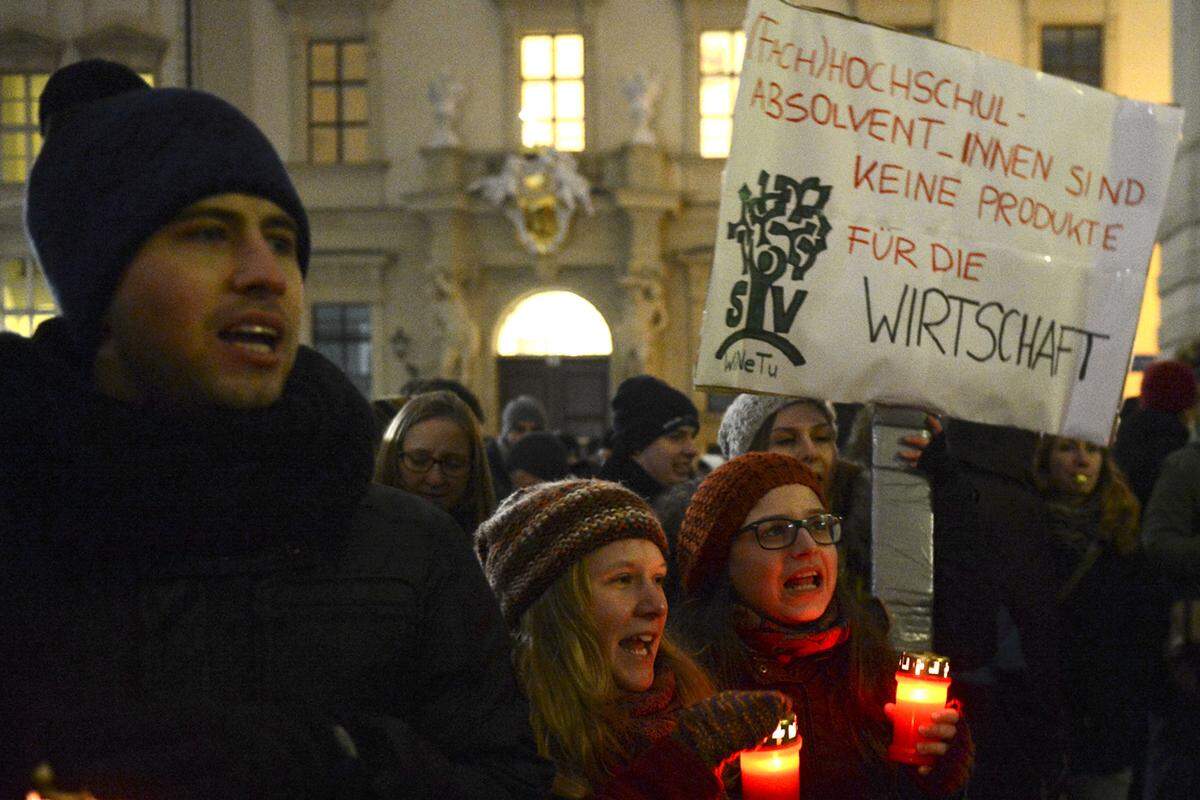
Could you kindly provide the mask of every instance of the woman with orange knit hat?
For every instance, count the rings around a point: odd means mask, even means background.
[[[785,696],[773,691],[714,691],[705,673],[664,634],[667,606],[664,593],[666,538],[647,502],[620,484],[598,480],[567,480],[518,489],[476,533],[477,552],[513,635],[517,675],[530,701],[531,720],[539,752],[557,765],[556,797],[596,797],[605,800],[713,800],[724,795],[719,773],[722,763],[771,734],[791,705]]]
[[[933,767],[902,767],[886,760],[896,657],[878,628],[837,580],[842,519],[829,513],[819,478],[798,460],[781,454],[754,452],[735,458],[713,471],[694,494],[679,532],[678,559],[685,600],[675,619],[683,638],[701,647],[701,662],[710,668],[720,689],[778,689],[792,698],[803,737],[801,797],[845,800],[950,796],[964,788],[970,774],[973,750],[968,730],[954,708],[935,713],[934,724],[920,730],[927,741],[918,745],[918,751],[938,757]]]

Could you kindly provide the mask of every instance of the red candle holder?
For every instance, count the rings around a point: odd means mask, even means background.
[[[950,684],[948,659],[931,653],[904,653],[900,657],[896,677],[897,684],[895,708],[893,716],[893,739],[888,752],[889,760],[912,765],[925,766],[934,764],[937,756],[917,752],[916,745],[920,742],[934,741],[921,736],[918,731],[920,727],[931,724],[933,713],[946,707],[947,692]]]
[[[781,720],[775,731],[754,748],[742,751],[739,756],[743,800],[798,800],[800,791],[800,753],[802,738],[798,731],[795,714]]]

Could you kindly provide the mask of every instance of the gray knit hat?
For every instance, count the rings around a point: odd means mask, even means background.
[[[800,403],[808,403],[817,407],[836,430],[836,414],[830,402],[813,398],[742,393],[732,402],[723,416],[717,436],[718,445],[726,458],[731,459],[750,451],[753,441],[767,419],[786,407]]]
[[[656,544],[666,555],[668,547],[662,528],[649,506],[633,492],[616,483],[592,479],[572,479],[536,485],[511,494],[490,518],[482,523],[475,534],[476,550],[488,581],[499,600],[504,617],[511,628],[517,627],[524,612],[563,574],[577,561],[608,543],[629,538],[646,539]]]
[[[507,402],[502,411],[501,420],[501,438],[522,422],[533,422],[539,430],[545,429],[547,416],[545,408],[535,397],[528,395],[521,395]]]

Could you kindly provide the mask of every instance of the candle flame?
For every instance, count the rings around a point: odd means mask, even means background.
[[[935,679],[916,679],[906,676],[897,676],[896,702],[908,702],[920,704],[930,704],[941,706],[945,704],[949,682]]]

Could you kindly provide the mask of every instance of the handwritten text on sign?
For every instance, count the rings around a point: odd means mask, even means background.
[[[1149,259],[1182,123],[1182,110],[1128,100],[944,44],[769,0],[752,0],[746,22],[747,39],[697,371],[697,385],[855,401],[880,401],[922,405],[964,418],[1106,440],[1126,371]]]

